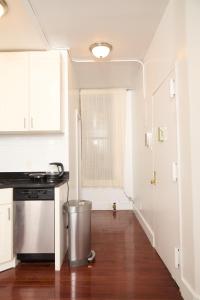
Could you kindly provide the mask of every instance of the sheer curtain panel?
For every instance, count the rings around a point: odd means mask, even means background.
[[[126,90],[118,89],[90,89],[86,90],[81,90],[81,105],[82,127],[82,187],[122,187],[123,183],[123,173],[124,141],[125,108]]]

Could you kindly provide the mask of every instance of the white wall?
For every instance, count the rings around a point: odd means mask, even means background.
[[[124,193],[122,189],[118,188],[82,188],[81,191],[81,199],[86,200],[90,200],[92,203],[92,209],[95,210],[112,210],[113,208],[113,204],[115,201],[117,209],[118,210],[127,210],[132,209],[132,204],[127,198]]]
[[[53,135],[49,134],[40,135],[36,135],[4,135],[0,136],[0,172],[13,172],[36,171],[44,171],[48,169],[49,162],[58,161],[63,162],[66,171],[68,169],[68,163],[67,154],[68,142],[67,137],[63,134],[57,134]]]
[[[135,109],[134,122],[134,139],[135,143],[134,152],[134,165],[135,163],[134,172],[134,182],[135,204],[136,208],[141,212],[143,217],[146,221],[152,232],[153,232],[153,210],[154,208],[152,204],[153,194],[152,186],[150,185],[150,181],[152,177],[153,168],[152,149],[145,147],[145,132],[152,132],[152,105],[151,96],[148,100],[143,98],[143,91],[142,70],[140,70],[138,81],[138,87],[136,91]],[[154,239],[154,238],[150,232],[151,240],[152,244]]]
[[[47,170],[49,162],[58,161],[62,162],[64,164],[65,170],[69,170],[68,153],[68,105],[67,76],[66,78],[67,70],[67,53],[63,51],[62,56],[62,93],[63,109],[62,113],[64,128],[64,133],[53,134],[49,133],[37,134],[0,134],[0,172],[42,171]]]
[[[140,65],[134,62],[101,62],[89,63],[91,62],[85,63],[87,62],[78,63],[74,62],[73,64],[77,75],[78,84],[81,89],[101,88],[105,89],[106,88],[122,88],[120,87],[130,88],[134,89],[136,87],[137,77],[138,70]]]
[[[200,61],[199,57],[200,49],[200,20],[199,16],[200,4],[199,0],[171,0],[167,8],[144,59],[145,65],[146,98],[144,99],[141,92],[141,82],[138,83],[137,98],[137,114],[135,127],[137,144],[135,151],[136,169],[135,171],[137,175],[135,183],[136,208],[141,213],[141,222],[145,222],[147,231],[149,231],[149,236],[154,233],[154,212],[153,195],[149,182],[152,176],[153,166],[153,154],[151,150],[144,147],[144,132],[152,130],[152,94],[160,85],[174,67],[175,68],[177,83],[178,123],[179,155],[180,166],[179,173],[180,229],[181,263],[181,290],[185,299],[200,299],[200,236],[199,232],[200,224],[200,198],[199,175],[200,163],[199,159],[200,147],[198,128],[200,127],[199,121],[200,101],[199,81],[200,75]]]
[[[69,55],[68,57],[68,77],[69,99],[69,152],[69,166],[70,178],[69,183],[70,189],[69,198],[70,200],[74,199],[74,200],[78,199],[79,177],[78,154],[78,143],[80,140],[78,142],[77,122],[77,114],[79,111],[79,91],[75,72],[74,67],[71,61]]]
[[[200,108],[200,90],[199,86],[200,74],[200,0],[186,0],[186,37],[187,43],[188,65],[188,76],[189,98],[190,127],[191,157],[191,168],[192,190],[193,212],[193,226],[194,248],[195,270],[195,289],[200,298],[200,186],[199,182],[200,160],[200,136],[199,132],[200,124],[199,118]]]

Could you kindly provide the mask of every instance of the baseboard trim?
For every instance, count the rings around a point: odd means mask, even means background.
[[[148,238],[151,243],[152,247],[156,248],[155,247],[155,236],[153,231],[148,223],[137,207],[134,207],[133,211],[135,214],[139,222],[142,227]]]
[[[180,291],[182,296],[184,300],[200,300],[200,295],[197,294],[185,278],[181,276],[180,285]],[[155,248],[155,236],[153,231],[148,223],[140,211],[137,207],[134,207],[133,211],[147,236],[150,241],[152,246]]]
[[[17,262],[16,257],[14,258],[10,261],[2,264],[0,264],[0,272],[4,271],[8,269],[15,268],[17,264]]]
[[[181,281],[180,291],[183,298],[183,299],[188,300],[200,300],[200,295],[197,294],[185,278],[183,278],[182,276]]]

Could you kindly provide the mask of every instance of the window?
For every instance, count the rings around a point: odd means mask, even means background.
[[[81,90],[81,104],[82,126],[82,186],[87,187],[122,187],[123,165],[123,154],[124,122],[126,91],[121,89],[111,89],[107,90]]]

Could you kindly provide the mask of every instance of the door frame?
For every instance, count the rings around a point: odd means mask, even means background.
[[[178,92],[177,84],[178,78],[178,62],[175,62],[174,66],[170,70],[158,85],[153,91],[151,96],[152,108],[152,133],[153,137],[152,146],[152,167],[153,165],[152,173],[152,175],[155,170],[155,138],[156,134],[155,129],[155,108],[154,97],[156,93],[161,87],[165,82],[171,73],[175,74],[174,75],[175,85],[175,95],[173,101],[175,101],[176,126],[176,132],[177,164],[177,174],[178,178],[177,183],[177,194],[178,216],[178,230],[179,258],[179,274],[178,278],[174,278],[174,279],[180,287],[181,286],[182,272],[182,218],[181,210],[182,212],[181,189],[181,177],[180,154],[180,127],[179,123],[180,111],[179,107],[180,105],[180,100]],[[156,250],[156,245],[155,222],[155,214],[154,215],[153,221],[154,231],[154,247]],[[155,185],[153,188],[153,211],[155,212]]]

